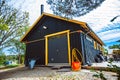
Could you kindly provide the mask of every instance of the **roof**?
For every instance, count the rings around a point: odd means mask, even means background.
[[[51,14],[47,13],[43,13],[42,15],[38,17],[38,18],[34,23],[25,34],[26,35],[22,35],[24,36],[20,39],[21,42],[24,41],[24,40],[27,36],[29,33],[29,32],[33,31],[32,30],[35,26],[44,16],[48,16],[54,18],[59,19],[73,23],[81,25],[85,30],[89,31],[90,30],[92,32],[88,33],[96,40],[101,44],[104,45],[104,44],[100,38],[91,30],[89,26],[87,26],[87,23],[80,21],[68,19],[58,16]]]

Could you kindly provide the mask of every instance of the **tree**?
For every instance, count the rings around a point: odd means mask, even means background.
[[[2,49],[7,48],[13,46],[13,43],[11,46],[12,41],[14,44],[13,40],[16,39],[14,40],[19,40],[21,36],[25,33],[26,29],[26,27],[27,27],[29,23],[28,22],[29,16],[28,12],[23,12],[19,9],[17,9],[9,5],[8,4],[8,0],[0,0],[0,50],[4,50]],[[17,46],[15,43],[16,47],[17,47]]]
[[[8,51],[12,52],[13,54],[17,54],[18,56],[18,64],[21,64],[22,62],[21,63],[22,55],[24,55],[25,51],[25,44],[20,42],[21,41],[19,41],[15,39],[10,40],[12,41],[11,44],[11,46]]]
[[[108,55],[108,50],[104,48],[104,55]]]
[[[120,42],[120,40],[116,41],[119,42]]]
[[[5,54],[0,52],[0,67],[2,64],[3,66],[6,60],[6,55]]]
[[[109,49],[120,49],[120,44],[115,44],[111,46],[109,46]]]
[[[54,14],[64,17],[69,18],[81,16],[86,14],[87,13],[88,13],[99,6],[100,6],[100,4],[105,0],[47,0],[47,3],[52,7],[50,7]]]

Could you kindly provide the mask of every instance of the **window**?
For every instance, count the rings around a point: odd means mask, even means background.
[[[98,50],[100,50],[100,44],[98,44]]]
[[[98,42],[94,41],[94,49],[97,49],[97,43]]]
[[[91,38],[88,36],[86,36],[86,38],[88,41],[93,42],[92,38]]]

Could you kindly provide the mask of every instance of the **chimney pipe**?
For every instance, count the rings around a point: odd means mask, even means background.
[[[44,6],[45,5],[41,4],[41,15],[44,11]]]

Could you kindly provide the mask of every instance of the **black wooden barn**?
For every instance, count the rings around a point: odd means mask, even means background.
[[[61,64],[66,63],[70,65],[71,65],[72,57],[72,49],[75,48],[79,50],[82,54],[83,58],[83,64],[92,63],[90,62],[95,62],[95,58],[97,54],[99,54],[100,51],[102,51],[102,47],[104,44],[101,40],[90,28],[87,24],[87,23],[75,20],[66,19],[61,17],[46,13],[43,13],[36,21],[26,33],[21,39],[21,42],[24,42],[26,45],[25,62],[26,67],[29,63],[29,60],[33,59],[37,60],[36,61],[35,65],[48,65],[56,63]],[[81,60],[79,56],[78,54],[78,58]]]

